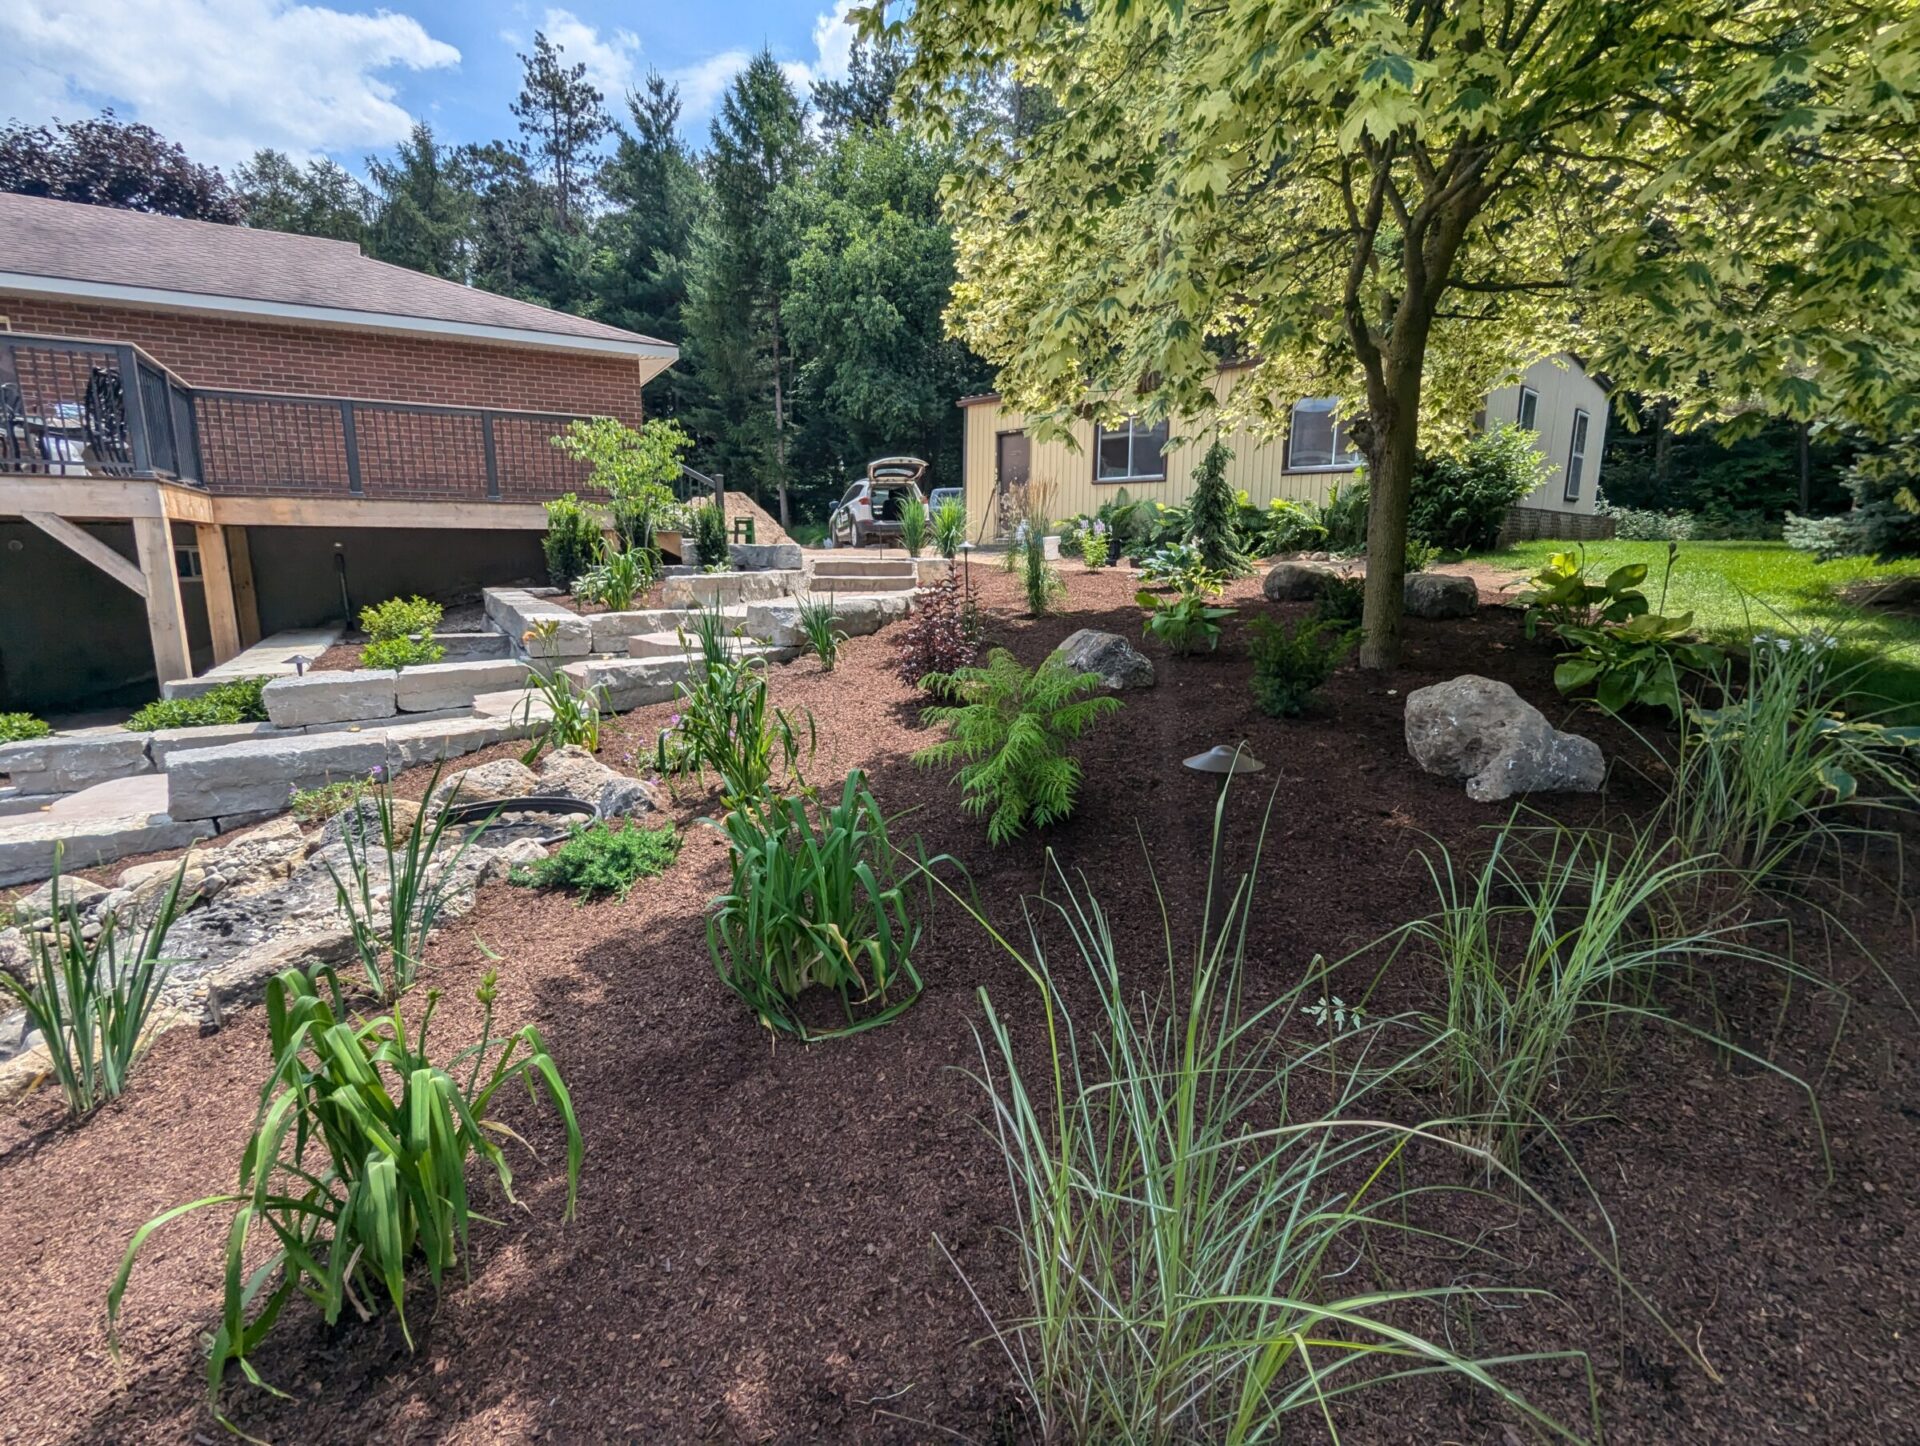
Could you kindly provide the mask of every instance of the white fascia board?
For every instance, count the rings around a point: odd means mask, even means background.
[[[239,315],[287,322],[347,327],[393,333],[423,334],[487,343],[532,346],[639,358],[644,380],[672,365],[678,358],[678,348],[668,343],[620,340],[421,317],[67,279],[0,271],[0,290],[66,298],[214,314]]]

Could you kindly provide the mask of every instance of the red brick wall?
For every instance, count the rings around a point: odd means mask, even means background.
[[[192,386],[421,404],[616,416],[636,426],[644,419],[638,368],[633,358],[309,327],[0,294],[0,312],[17,332],[135,342]],[[351,496],[339,408],[202,397],[197,408],[205,484],[213,491],[246,495]],[[487,472],[476,419],[356,409],[363,497],[399,500],[485,500]],[[548,445],[552,424],[502,419],[495,425],[496,467],[502,501],[531,501],[585,488],[585,471]]]
[[[193,386],[617,416],[636,426],[642,419],[641,387],[635,358],[520,348],[193,315],[0,294],[0,310],[15,331],[135,342]]]

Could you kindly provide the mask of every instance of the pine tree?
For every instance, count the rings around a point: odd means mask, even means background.
[[[510,107],[526,140],[526,155],[544,174],[551,198],[555,223],[564,231],[575,229],[587,208],[594,170],[592,152],[609,127],[602,93],[586,80],[585,63],[565,64],[563,48],[554,45],[540,32],[535,32],[533,55],[519,55],[524,69],[522,88]]]
[[[378,259],[443,278],[464,281],[468,276],[473,199],[468,174],[458,155],[442,149],[427,123],[416,124],[408,141],[400,143],[391,163],[369,158],[367,167],[380,194],[365,241],[367,252]]]
[[[235,187],[246,204],[246,225],[257,228],[360,242],[367,229],[372,202],[366,188],[335,162],[321,157],[301,168],[280,151],[264,147],[236,172]]]

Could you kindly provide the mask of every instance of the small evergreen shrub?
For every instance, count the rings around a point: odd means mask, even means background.
[[[577,826],[555,854],[528,865],[515,867],[509,875],[512,883],[530,887],[570,889],[588,901],[600,896],[614,896],[624,901],[638,880],[659,875],[676,859],[681,843],[680,833],[671,825],[646,830],[635,825],[598,821]]]
[[[1336,628],[1327,622],[1304,619],[1288,624],[1261,617],[1252,623],[1252,692],[1257,706],[1269,716],[1294,717],[1303,713],[1312,696],[1330,677],[1355,644],[1353,631]]]
[[[129,732],[147,732],[173,728],[214,726],[267,721],[262,692],[269,678],[257,677],[220,685],[196,697],[175,699],[160,699],[146,705],[132,715],[123,726]]]
[[[948,674],[972,662],[977,649],[967,627],[959,577],[950,575],[919,594],[913,601],[910,617],[890,630],[895,642],[895,672],[911,687],[922,688],[928,676]]]
[[[550,583],[561,590],[570,590],[575,580],[590,569],[601,547],[601,527],[575,494],[568,493],[544,503],[548,524],[542,542]]]
[[[1188,504],[1188,513],[1193,542],[1199,551],[1202,563],[1210,570],[1230,577],[1245,574],[1251,564],[1237,546],[1238,498],[1226,480],[1226,466],[1235,454],[1223,443],[1216,441],[1210,447],[1194,475],[1195,487]]]
[[[1791,547],[1816,553],[1823,561],[1845,556],[1875,556],[1885,558],[1920,554],[1920,437],[1920,433],[1901,439],[1880,450],[1860,456],[1841,478],[1854,502],[1851,512],[1818,518],[1789,515],[1783,536]]]
[[[49,724],[31,714],[23,712],[0,713],[0,743],[20,741],[48,736],[54,731]]]
[[[710,502],[697,506],[693,511],[693,542],[696,565],[706,570],[725,569],[730,561],[725,514],[718,504]]]
[[[1408,534],[1446,551],[1486,550],[1494,546],[1508,509],[1532,492],[1549,472],[1550,465],[1538,450],[1536,434],[1509,423],[1471,437],[1457,452],[1424,455],[1417,461],[1411,485]],[[1364,508],[1358,545],[1364,545]]]
[[[1044,519],[1032,519],[1019,545],[1019,568],[1029,613],[1036,617],[1046,616],[1066,590],[1057,570],[1045,556],[1045,528]]]
[[[996,845],[1009,841],[1031,824],[1047,826],[1072,814],[1082,769],[1066,749],[1094,723],[1122,707],[1117,697],[1096,694],[1098,677],[1074,670],[1054,654],[1029,672],[1007,650],[995,648],[983,667],[968,667],[927,679],[932,691],[953,701],[923,711],[923,721],[948,728],[949,737],[913,755],[915,764],[932,767],[961,763],[954,780],[961,786],[965,811],[988,818],[988,840]]]
[[[1320,596],[1315,602],[1312,614],[1315,620],[1343,629],[1358,628],[1362,623],[1364,611],[1364,577],[1337,576],[1328,578]]]
[[[421,639],[402,637],[370,642],[362,648],[361,666],[371,669],[395,669],[437,663],[445,656],[445,647],[429,636]]]

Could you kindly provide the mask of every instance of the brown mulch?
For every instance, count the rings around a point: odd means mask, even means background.
[[[418,1281],[411,1355],[391,1319],[327,1328],[298,1300],[255,1360],[289,1402],[234,1382],[226,1397],[239,1427],[279,1442],[1009,1442],[1029,1439],[1006,1358],[986,1336],[979,1307],[1019,1314],[1004,1178],[970,1079],[983,987],[1029,1051],[1039,1035],[1032,984],[957,906],[936,904],[919,957],[927,996],[891,1026],[811,1049],[773,1043],[712,976],[701,914],[726,874],[710,798],[684,788],[673,807],[688,836],[676,866],[620,903],[593,905],[496,884],[434,946],[435,1036],[449,1045],[474,1037],[473,984],[499,955],[501,1020],[537,1023],[567,1076],[589,1144],[576,1221],[563,1225],[560,1134],[520,1099],[502,1111],[540,1153],[514,1156],[521,1212],[480,1187],[497,1224],[476,1231],[470,1279],[435,1301]],[[1817,1076],[1833,1183],[1804,1097],[1777,1078],[1668,1031],[1635,1039],[1606,1114],[1569,1128],[1566,1155],[1537,1151],[1528,1172],[1543,1196],[1604,1244],[1609,1237],[1581,1179],[1605,1202],[1626,1278],[1657,1307],[1671,1336],[1560,1231],[1491,1199],[1475,1221],[1500,1261],[1415,1257],[1407,1285],[1454,1277],[1544,1287],[1554,1300],[1447,1321],[1456,1348],[1490,1355],[1586,1349],[1607,1437],[1617,1443],[1920,1440],[1920,1372],[1908,1343],[1920,1321],[1920,1248],[1911,1183],[1920,1173],[1920,1026],[1837,938],[1831,962],[1856,995],[1849,1026],[1828,1060],[1829,1001],[1726,981],[1724,1030]],[[994,851],[942,777],[911,767],[920,700],[891,673],[888,635],[852,640],[830,676],[810,658],[771,672],[776,703],[811,709],[821,732],[811,778],[865,767],[897,830],[963,862],[986,914],[1024,941],[1020,901],[1043,887],[1048,847],[1102,898],[1138,988],[1157,990],[1165,967],[1146,853],[1183,928],[1204,892],[1213,789],[1178,761],[1214,743],[1244,739],[1270,770],[1227,800],[1229,858],[1242,865],[1265,822],[1265,850],[1249,936],[1249,996],[1257,1001],[1431,905],[1417,851],[1439,842],[1468,853],[1504,815],[1412,765],[1401,734],[1406,691],[1469,670],[1501,678],[1624,763],[1646,757],[1624,730],[1555,698],[1549,651],[1527,644],[1509,610],[1461,623],[1409,623],[1406,666],[1388,677],[1343,668],[1309,719],[1270,721],[1250,706],[1243,622],[1263,610],[1256,579],[1233,590],[1243,609],[1217,655],[1180,659],[1147,642],[1162,680],[1084,742],[1080,808],[1065,825]],[[164,1207],[230,1187],[268,1065],[263,1017],[251,1009],[213,1037],[164,1036],[126,1099],[73,1128],[44,1095],[0,1120],[0,1270],[9,1310],[0,1348],[0,1439],[23,1442],[220,1439],[203,1403],[204,1336],[217,1324],[225,1217],[212,1211],[163,1229],[134,1272],[116,1359],[104,1333],[104,1294],[131,1232]],[[1527,1430],[1478,1393],[1417,1381],[1340,1404],[1343,1441],[1520,1441]],[[1021,617],[1010,579],[977,565],[992,641],[1032,662],[1083,625],[1140,636],[1131,577],[1069,568],[1066,612],[1041,621]],[[1503,1372],[1565,1421],[1590,1429],[1580,1369],[1539,1362]],[[1903,985],[1914,988],[1914,936],[1879,895],[1850,914]],[[1570,824],[1645,809],[1653,786],[1622,765],[1604,798],[1536,801]],[[608,763],[640,766],[671,704],[621,718],[602,745]],[[1434,981],[1400,969],[1382,986],[1381,1008],[1434,1003]],[[1820,930],[1802,926],[1795,948],[1827,968]]]

